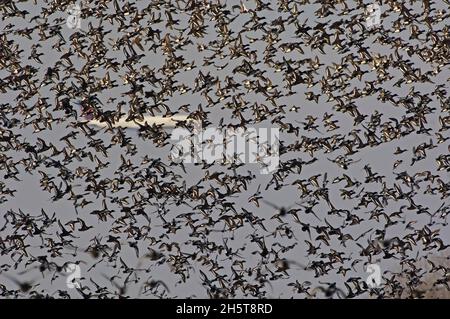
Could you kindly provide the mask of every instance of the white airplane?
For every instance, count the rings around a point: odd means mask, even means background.
[[[174,128],[177,124],[179,122],[185,121],[193,123],[200,126],[199,121],[189,118],[188,119],[188,115],[177,115],[165,117],[161,116],[147,116],[142,117],[141,119],[127,120],[127,116],[123,116],[113,123],[111,123],[113,128],[121,127],[122,128],[126,128],[139,129],[140,125],[145,125],[146,122],[149,125],[161,125],[165,128]],[[93,113],[88,107],[84,108],[79,101],[75,103],[81,107],[82,117],[86,120],[88,125],[104,128],[109,127],[109,123],[105,121],[101,121],[93,117]]]
[[[133,128],[139,129],[139,125],[143,125],[146,123],[149,125],[157,124],[155,125],[162,125],[166,128],[172,128],[176,126],[177,122],[184,121],[195,121],[192,119],[188,119],[188,115],[176,115],[171,117],[153,116],[144,116],[143,119],[130,121],[126,121],[126,117],[122,117],[117,121],[112,124],[112,127]],[[96,119],[90,119],[87,124],[103,128],[108,127],[108,123],[100,121]]]

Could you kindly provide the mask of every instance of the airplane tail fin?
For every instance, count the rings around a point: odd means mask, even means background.
[[[83,118],[84,119],[90,121],[94,119],[94,114],[93,109],[86,105],[82,105],[84,104],[80,101],[76,101],[75,103],[79,106],[81,111],[81,115]]]

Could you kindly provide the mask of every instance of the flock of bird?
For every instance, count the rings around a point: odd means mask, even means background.
[[[52,0],[29,2],[0,0],[0,298],[280,298],[425,298],[424,282],[432,280],[430,289],[450,290],[449,246],[450,180],[450,97],[448,92],[450,57],[450,5],[449,1],[379,0],[380,25],[366,25],[368,1],[264,0],[233,1],[217,0],[80,1],[80,26],[73,29],[67,26],[68,9],[76,1]],[[269,176],[260,175],[254,165],[237,162],[188,164],[169,160],[172,127],[191,129],[190,120],[199,121],[203,127],[234,128],[271,127],[280,129],[280,165]],[[375,288],[366,282],[368,264],[380,264],[383,283]],[[68,288],[69,264],[79,265],[80,273]],[[45,199],[46,206],[31,202],[27,187]],[[153,123],[144,119],[159,118]]]

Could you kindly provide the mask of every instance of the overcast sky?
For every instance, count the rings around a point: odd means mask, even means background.
[[[442,154],[448,154],[448,141],[428,151],[425,159],[411,166],[412,148],[436,138],[432,136],[439,126],[438,119],[443,114],[435,96],[430,96],[432,106],[436,108],[435,113],[427,116],[427,127],[432,128],[431,136],[414,133],[393,141],[359,151],[350,157],[356,161],[345,171],[329,160],[346,153],[342,150],[327,154],[320,152],[314,155],[318,160],[312,164],[304,166],[301,174],[289,174],[280,190],[264,189],[273,176],[261,174],[258,164],[247,164],[237,171],[243,175],[250,171],[257,176],[246,190],[229,199],[238,211],[244,208],[265,219],[265,227],[272,232],[279,223],[270,219],[276,212],[274,208],[261,202],[259,209],[247,201],[260,185],[264,199],[282,207],[291,207],[300,201],[298,188],[291,184],[298,179],[306,179],[317,174],[328,174],[330,199],[336,207],[349,210],[365,220],[361,225],[349,226],[346,231],[356,237],[366,231],[373,229],[359,241],[364,247],[377,229],[384,229],[385,220],[368,220],[370,208],[356,208],[359,198],[342,200],[339,193],[344,183],[330,184],[334,179],[344,173],[356,180],[363,181],[366,176],[363,167],[367,165],[384,177],[385,184],[391,187],[398,182],[395,173],[406,171],[411,175],[428,169],[446,182],[450,181],[448,172],[436,171],[435,158]],[[78,217],[71,202],[67,197],[55,202],[51,200],[52,195],[41,190],[38,171],[28,172],[21,168],[18,181],[10,179],[2,181],[10,188],[17,190],[14,197],[0,204],[0,212],[19,209],[32,215],[39,215],[41,208],[51,215],[54,211],[63,224]],[[83,252],[93,237],[104,238],[111,234],[113,220],[100,222],[89,212],[101,208],[102,200],[89,193],[85,198],[95,203],[78,210],[78,215],[94,228],[73,239],[74,245],[79,247],[77,256],[73,256],[73,250],[65,247],[63,256],[51,259],[58,263],[81,261],[82,284],[92,287],[89,278],[101,285],[110,285],[105,276],[112,276],[118,272],[113,263],[105,261],[87,272],[96,261]],[[322,137],[338,134],[348,135],[354,127],[352,117],[333,111],[334,102],[328,102],[326,96],[321,95],[317,104],[307,100],[304,93],[308,91],[321,94],[319,85],[309,89],[304,85],[294,86],[295,94],[280,98],[278,103],[299,107],[299,111],[286,114],[287,122],[297,125],[308,115],[319,117],[318,124],[325,113],[334,113],[341,128],[330,133],[321,125],[318,132],[299,131],[301,136]],[[21,48],[22,65],[29,64],[39,69],[39,78],[43,79],[47,67],[55,65],[62,55],[70,50],[70,38],[76,31],[62,24],[61,33],[67,43],[62,46],[63,53],[52,49],[57,37],[39,42],[36,31],[29,40],[9,30],[0,32]],[[150,273],[143,273],[138,284],[130,284],[127,294],[136,298],[143,283],[148,278],[164,281],[169,288],[167,297],[206,297],[206,290],[202,287],[199,270],[209,274],[207,266],[192,262],[191,276],[183,283],[179,283],[180,277],[171,272],[170,267],[166,264],[152,266]],[[184,59],[200,67],[178,73],[174,79],[191,87],[200,69],[205,73],[209,72],[223,80],[241,60],[225,58],[219,64],[230,63],[224,70],[218,70],[213,66],[202,66],[203,60],[210,52],[198,53],[196,45],[218,39],[213,22],[206,20],[208,34],[203,38],[195,38],[183,53]],[[267,288],[267,297],[298,297],[287,284],[294,281],[311,281],[314,287],[320,282],[336,282],[341,288],[345,279],[356,276],[366,279],[365,264],[361,262],[344,277],[333,271],[320,278],[314,278],[314,272],[302,270],[294,266],[288,271],[289,277],[272,282]],[[259,248],[250,239],[249,234],[269,235],[247,224],[233,233],[227,232],[213,232],[207,239],[222,244],[225,239],[228,245],[235,248],[246,245],[247,249],[241,253],[247,267],[257,267],[261,258],[251,253]],[[60,289],[67,290],[63,274],[51,282],[51,273],[43,279],[39,271],[20,262],[16,269],[10,269],[7,274],[23,280],[31,280],[40,284],[38,289],[50,294]],[[283,257],[307,265],[314,259],[307,257],[305,239],[309,240],[308,235],[302,232],[299,225],[287,219],[295,233],[295,238],[264,237],[269,248],[274,242],[286,245],[298,244]],[[34,133],[32,127],[14,127],[13,132],[21,134],[24,141],[35,144],[38,137],[52,143],[59,149],[66,145],[60,138],[70,132],[68,121],[53,125],[52,129]],[[323,65],[318,71],[317,79],[324,75],[326,68],[340,62],[343,56],[326,45],[325,54],[306,46],[301,46],[304,52],[276,53],[276,59],[302,59],[318,57]],[[169,163],[170,145],[160,148],[148,140],[143,141],[136,130],[127,130],[126,134],[137,147],[137,155],[127,157],[134,163],[140,163],[144,155]],[[369,116],[377,112],[382,113],[383,122],[393,117],[399,120],[406,114],[404,108],[381,102],[374,96],[357,99],[357,106],[361,113]],[[430,94],[438,83],[447,83],[450,73],[447,67],[434,79],[434,83],[392,86],[403,75],[397,70],[388,70],[395,77],[383,87],[403,97],[412,87],[419,92]],[[118,73],[109,70],[109,75],[121,85],[97,94],[105,109],[114,110],[118,100],[128,100],[121,95],[131,88],[123,83],[122,77],[128,69],[121,66]],[[0,22],[0,31],[8,24],[13,24],[12,30],[27,28],[32,17],[39,14],[45,0],[38,5],[18,2],[17,7],[30,12],[26,19],[7,18]],[[319,8],[317,4],[302,6],[299,19],[313,28],[318,23],[352,18],[333,13],[325,19],[317,19],[313,13]],[[103,37],[103,44],[108,48],[107,56],[121,62],[125,59],[122,50],[113,50],[112,43],[120,37],[117,26],[103,20],[104,30],[112,31]],[[165,102],[173,111],[183,104],[191,104],[193,111],[199,103],[205,104],[205,99],[198,93],[181,94],[176,93]],[[301,220],[313,225],[324,224],[324,218],[332,225],[341,226],[342,219],[327,215],[328,208],[322,200],[315,210],[322,222],[311,215],[301,215]],[[101,178],[115,178],[123,149],[113,145],[108,151],[108,157],[100,160],[111,163],[101,173]],[[158,72],[166,58],[159,48],[156,53],[149,50],[137,52],[145,55],[135,67],[147,66]],[[174,168],[182,177],[176,184],[196,185],[205,173],[198,165],[186,164],[187,172]],[[357,258],[368,260],[358,255],[361,249],[351,241],[345,248],[334,238],[323,252],[333,249],[343,252],[349,259],[344,266],[348,266]],[[114,234],[124,241],[119,256],[130,266],[150,267],[149,261],[139,261],[124,235]],[[209,109],[208,119],[214,128],[223,117],[225,123],[237,123],[231,117],[231,112],[218,105]],[[434,211],[449,201],[435,196],[422,194],[422,189],[415,197],[415,202]],[[189,243],[189,230],[186,226],[165,242],[179,242],[184,253],[194,252],[196,247]],[[365,44],[371,54],[393,54],[392,48],[374,42],[375,36],[366,39]],[[29,254],[36,257],[48,254],[38,238],[28,238]],[[145,208],[152,219],[152,236],[157,237],[165,231],[153,208],[149,206]],[[283,91],[283,74],[274,72],[259,61],[254,67],[266,70],[266,75]],[[27,59],[32,43],[40,43],[42,65]],[[193,211],[187,206],[169,205],[166,219],[170,220],[179,214]],[[351,81],[348,91],[356,87],[362,90],[365,81],[377,79],[368,65],[360,67],[371,72],[361,81]],[[376,259],[383,271],[401,269],[398,260]],[[386,238],[406,235],[405,224],[400,223],[387,229]],[[262,41],[251,42],[244,36],[243,41],[258,53],[258,59],[263,56],[265,45]],[[217,254],[217,261],[223,268],[219,273],[231,275],[231,260]],[[288,26],[280,38],[280,42],[297,41],[293,26]],[[15,104],[18,91],[0,93],[1,103]],[[405,221],[417,220],[416,228],[427,224],[429,220],[426,216],[405,214]],[[229,29],[238,33],[249,16],[243,14],[235,19]],[[281,156],[281,162],[297,157],[307,161],[312,158],[306,153],[290,152]],[[38,92],[52,104],[55,100],[55,92],[45,85]],[[272,21],[279,17],[287,18],[287,14],[276,10],[264,12],[265,21]],[[94,167],[87,158],[67,164],[68,169],[74,170],[78,167]],[[82,32],[89,30],[89,23],[96,27],[100,21],[94,17],[81,19]],[[384,209],[386,213],[393,213],[403,205],[408,205],[406,201],[390,202]],[[267,103],[260,95],[250,92],[243,97],[251,103]],[[388,29],[398,15],[390,10],[388,16],[382,17],[381,22]],[[414,54],[409,59],[424,72],[431,68]],[[280,140],[286,145],[301,138],[281,131]],[[57,186],[61,180],[55,168],[39,167],[54,178]],[[17,161],[26,155],[22,152],[8,150],[3,153]],[[13,264],[16,259],[10,254],[1,254],[0,264]],[[80,70],[86,61],[73,55],[71,60],[75,69]],[[441,238],[450,242],[449,227],[433,226],[440,229]],[[77,193],[82,193],[87,184],[79,178],[73,186]],[[87,146],[88,140],[80,133],[74,143],[76,147]],[[168,33],[177,35],[179,31],[164,29],[164,22],[151,27],[162,30],[162,36]],[[183,13],[173,17],[180,20],[180,30],[186,26],[189,16]],[[0,272],[0,283],[13,289],[15,284]],[[95,136],[110,144],[112,134],[103,131]],[[378,184],[365,184],[365,191],[379,192],[382,186]],[[60,14],[49,17],[49,23],[60,17],[64,20],[69,14],[62,9]],[[107,71],[100,66],[92,76],[103,77]],[[225,166],[215,164],[209,171],[227,171]],[[150,247],[143,241],[138,243],[142,255]],[[408,151],[393,158],[393,153],[398,146]],[[9,225],[0,235],[3,238],[14,231]],[[398,158],[404,161],[394,172],[392,166]],[[258,125],[269,129],[274,126],[268,120]],[[411,252],[411,257],[428,253],[415,249]],[[260,31],[246,33],[250,38],[263,35]],[[25,118],[21,114],[7,115],[23,122]],[[10,73],[5,69],[0,69],[0,78],[3,79]],[[66,83],[77,83],[71,74],[67,74]],[[141,9],[147,6],[148,1],[139,1],[136,6]],[[30,107],[38,100],[36,96],[25,102]],[[116,205],[107,198],[108,208],[117,209]],[[394,35],[408,38],[408,30]],[[236,82],[242,82],[245,77],[235,74]],[[68,289],[72,297],[81,297],[75,291]],[[245,1],[247,8],[255,7],[252,1]],[[418,4],[410,7],[420,12],[421,8]],[[118,98],[113,104],[106,101],[110,98]],[[95,9],[95,3],[88,3],[84,5]],[[363,9],[350,13],[363,15]],[[114,195],[126,195],[127,191],[123,190]],[[63,116],[62,112],[55,112],[55,118]],[[123,274],[116,281],[121,283],[125,278]],[[60,229],[55,224],[53,236]],[[144,83],[146,92],[152,87]],[[215,210],[214,217],[219,217],[219,210]],[[355,47],[349,47],[350,52],[356,52]],[[380,11],[387,12],[384,4]],[[0,227],[4,225],[0,215]],[[229,7],[236,2],[228,1]],[[113,10],[111,4],[106,12]]]

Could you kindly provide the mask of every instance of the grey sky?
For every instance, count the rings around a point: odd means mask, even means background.
[[[427,116],[427,127],[432,129],[431,135],[412,133],[400,139],[364,149],[349,157],[356,161],[345,171],[329,160],[346,153],[342,149],[326,155],[321,151],[313,155],[319,160],[309,165],[304,165],[300,174],[292,173],[284,181],[281,190],[264,189],[273,176],[260,174],[258,164],[249,164],[239,168],[238,173],[245,175],[249,171],[257,177],[248,185],[248,189],[228,199],[238,211],[244,208],[265,219],[264,224],[269,233],[246,224],[234,232],[212,232],[207,239],[220,245],[227,239],[227,245],[235,249],[244,245],[246,249],[240,253],[247,269],[257,267],[266,272],[266,268],[259,265],[260,256],[251,253],[260,249],[249,235],[265,236],[266,245],[270,247],[275,243],[297,245],[282,257],[306,265],[316,260],[327,260],[319,256],[307,257],[305,240],[310,240],[290,216],[285,218],[294,231],[294,239],[268,236],[280,224],[271,218],[277,210],[262,202],[259,208],[248,202],[260,184],[264,199],[282,207],[292,207],[301,201],[298,188],[291,183],[299,179],[306,179],[317,174],[327,174],[330,199],[336,207],[349,210],[365,221],[359,225],[347,226],[345,231],[355,237],[371,229],[358,243],[365,247],[377,229],[385,228],[385,221],[382,217],[379,222],[368,219],[373,208],[356,208],[359,198],[344,200],[339,196],[345,182],[334,184],[330,182],[344,173],[354,179],[363,182],[366,176],[363,167],[367,165],[384,177],[387,188],[398,184],[405,192],[409,189],[396,178],[396,174],[406,170],[411,175],[428,169],[446,183],[450,182],[448,171],[437,171],[436,159],[440,154],[448,155],[448,142],[437,144],[434,134],[439,127],[438,117],[448,115],[441,108],[436,97],[431,95],[436,85],[443,83],[448,90],[449,69],[447,64],[431,83],[402,84],[400,88],[393,85],[403,76],[398,68],[392,67],[387,71],[394,78],[383,84],[384,88],[401,97],[406,96],[411,89],[428,94],[435,112]],[[74,232],[73,245],[79,247],[78,254],[74,257],[72,248],[64,247],[62,256],[50,259],[60,265],[81,260],[82,284],[94,288],[90,278],[101,286],[113,287],[106,278],[118,274],[120,263],[104,261],[88,272],[89,268],[98,261],[83,252],[93,237],[102,238],[104,243],[109,235],[120,236],[122,247],[119,256],[131,267],[151,268],[150,273],[142,272],[137,283],[129,283],[127,293],[131,297],[153,298],[152,294],[138,295],[142,285],[147,279],[162,280],[169,288],[165,297],[208,297],[201,283],[200,269],[211,278],[210,266],[199,261],[191,263],[190,277],[180,284],[180,276],[173,273],[168,262],[159,265],[144,259],[139,260],[125,235],[113,233],[114,218],[102,223],[90,212],[101,208],[103,198],[89,194],[83,196],[94,203],[78,210],[78,215],[95,228],[83,233]],[[30,64],[39,70],[35,78],[43,80],[48,66],[54,66],[66,52],[72,51],[70,39],[77,32],[68,28],[64,22],[68,15],[63,9],[47,18],[50,24],[60,17],[60,33],[66,43],[61,46],[62,53],[52,48],[58,36],[42,42],[35,30],[31,40],[14,32],[31,26],[28,22],[34,16],[42,19],[42,8],[48,1],[39,4],[17,3],[17,7],[30,12],[25,20],[17,17],[4,17],[0,23],[1,34],[20,48],[22,65]],[[318,132],[300,130],[300,137],[281,131],[280,138],[286,146],[303,136],[325,138],[337,133],[347,137],[353,128],[353,118],[333,109],[334,101],[327,101],[318,84],[309,89],[304,85],[298,85],[293,88],[295,94],[278,99],[277,104],[300,107],[299,112],[286,112],[285,121],[296,126],[310,114],[322,120],[324,113],[333,113],[341,128],[328,133],[321,123]],[[41,191],[38,171],[27,172],[20,166],[19,182],[11,179],[0,180],[17,193],[0,204],[1,215],[11,209],[37,216],[43,208],[49,215],[55,212],[62,225],[78,217],[72,203],[67,197],[55,202],[51,200],[52,194]],[[349,267],[356,258],[363,260],[343,277],[334,270],[317,279],[312,271],[305,271],[293,265],[286,276],[265,286],[266,297],[278,298],[299,297],[288,284],[297,281],[311,281],[313,288],[323,282],[335,282],[344,289],[343,283],[350,277],[366,278],[365,265],[367,258],[360,256],[361,248],[350,240],[345,248],[335,237],[326,248],[323,243],[321,252],[328,253],[333,249],[343,253],[348,260],[342,266]],[[196,68],[175,74],[173,80],[192,87],[199,71],[224,80],[226,76],[233,76],[236,82],[244,84],[245,76],[231,74],[232,70],[241,63],[242,59],[228,59],[229,52],[223,52],[225,58],[214,62],[228,67],[220,71],[213,65],[202,66],[210,51],[197,52],[198,44],[211,45],[210,41],[221,40],[209,15],[205,19],[206,37],[192,39],[193,43],[185,46],[185,50],[175,52],[189,62],[195,62]],[[0,283],[16,290],[14,283],[3,274],[39,283],[38,290],[53,295],[58,289],[67,290],[72,297],[81,297],[76,291],[66,288],[64,273],[53,281],[49,271],[43,279],[35,264],[27,265],[25,259],[9,270],[0,270]],[[348,54],[357,52],[355,47],[349,47],[349,52],[342,54],[325,45],[325,54],[302,43],[303,55],[297,51],[284,53],[279,49],[275,54],[276,61],[320,58],[322,64],[314,80],[319,80]],[[201,94],[190,92],[186,94],[175,93],[165,102],[173,112],[182,105],[189,104],[193,112],[199,103],[209,112],[208,119],[215,127],[223,117],[225,123],[239,123],[221,103],[212,108],[205,108],[206,100]],[[128,96],[123,96],[131,87],[122,81],[128,69],[122,64],[117,72],[100,67],[91,76],[98,79],[103,78],[107,72],[120,85],[97,94],[105,110],[115,110],[118,101],[126,101],[122,111],[127,111]],[[38,137],[53,144],[59,149],[67,145],[60,138],[71,131],[66,125],[77,120],[71,118],[35,134],[31,125],[24,127],[16,126],[11,131],[22,134],[20,139],[34,145]],[[359,111],[368,117],[364,123],[376,112],[382,113],[382,122],[393,118],[400,120],[407,114],[405,108],[382,102],[374,95],[356,100]],[[151,141],[140,138],[136,129],[124,132],[137,147],[137,154],[128,157],[134,165],[139,165],[145,155],[169,163],[170,146],[156,147]],[[279,90],[286,92],[283,72],[277,72],[265,66],[262,60],[266,44],[262,41],[251,42],[247,37],[260,38],[264,32],[246,32],[242,39],[257,53],[258,61],[253,67],[266,70],[266,75]],[[346,15],[333,13],[328,18],[317,18],[314,13],[320,6],[316,4],[301,5],[300,22],[312,27],[320,23],[359,18],[364,20],[362,7]],[[159,78],[166,58],[159,47],[154,53],[150,41],[144,45],[145,52],[134,47],[138,54],[145,55],[134,68],[150,67]],[[123,50],[114,50],[113,45],[122,35],[115,24],[102,20],[103,29],[110,31],[102,40],[107,49],[105,57],[122,63],[125,58]],[[109,149],[106,158],[97,153],[100,161],[111,163],[101,171],[101,178],[117,178],[123,148],[115,145]],[[300,214],[300,220],[313,225],[325,225],[325,220],[335,227],[342,226],[343,218],[327,215],[328,207],[322,199],[314,210],[322,221],[318,221],[313,215]],[[198,165],[186,164],[187,174],[178,167],[170,168],[183,177],[178,181],[165,181],[181,186],[184,181],[187,187],[197,184],[205,172]],[[161,30],[161,39],[166,34],[179,35],[178,27],[185,37],[189,14],[173,14],[174,19],[180,19],[180,25],[172,30],[165,28],[164,6],[160,10],[162,22],[148,26]],[[189,235],[190,229],[186,226],[162,242],[178,242],[182,252],[188,254],[197,251]],[[423,194],[425,184],[421,184],[421,189],[414,198],[416,203],[435,211],[443,204],[450,204],[448,198],[442,199],[437,195]],[[80,32],[84,33],[101,22],[94,15],[100,9],[93,3],[83,3],[84,10]],[[375,42],[377,36],[372,36],[363,41],[372,55],[394,55],[391,47]],[[412,149],[432,139],[437,148],[427,151],[427,157],[411,166]],[[152,219],[151,236],[156,238],[165,232],[156,213],[156,208],[149,205],[144,209]],[[369,65],[360,65],[361,69],[368,71],[361,81],[354,79],[349,82],[348,93],[355,87],[363,89],[366,81],[376,80],[376,74]],[[48,85],[39,89],[40,96],[48,98],[53,118],[64,118],[63,111],[52,111],[55,101],[55,91]],[[27,237],[29,256],[48,255],[48,247],[44,248],[40,239]],[[214,259],[222,268],[218,272],[223,275],[232,276],[232,261],[223,254],[215,254]],[[401,267],[397,259],[384,260],[381,254],[371,262],[378,263],[383,271],[389,270],[398,271]],[[384,27],[389,30],[399,15],[385,4],[381,8],[386,15],[381,20]],[[167,221],[182,213],[194,212],[188,205],[168,205]],[[261,94],[242,90],[243,96],[251,105],[255,102],[272,107]],[[275,47],[284,42],[304,41],[296,37],[294,26],[289,24]],[[386,238],[406,236],[405,224],[399,223],[386,229]],[[424,62],[416,55],[409,56],[404,52],[399,52],[425,73],[435,66]],[[417,219],[416,230],[428,224],[429,216],[404,213],[405,223]],[[245,13],[235,19],[229,27],[234,39],[248,17]],[[40,43],[42,65],[27,58],[31,50],[31,44]],[[1,103],[16,105],[18,91],[9,90],[1,95]],[[300,158],[305,161],[311,160],[311,156],[303,152],[288,152],[280,157],[281,162],[294,158]],[[79,167],[95,168],[88,158],[66,164],[73,172]],[[80,178],[70,183],[76,195],[85,193],[87,183]],[[275,10],[264,12],[264,21],[274,21],[277,17],[287,18],[289,14]],[[402,200],[397,202],[391,201],[383,209],[389,215],[408,203]],[[68,86],[81,84],[73,75],[60,72],[60,80]],[[435,224],[429,227],[433,230],[440,229],[440,236],[447,243],[450,239],[449,227]],[[62,181],[56,169],[42,166],[40,170],[53,177],[56,186]],[[17,161],[28,155],[23,152],[2,149],[2,153]],[[87,61],[74,54],[71,58],[74,70],[80,71]],[[9,253],[0,255],[0,264],[14,264],[18,256]],[[107,144],[111,143],[112,133],[101,131],[94,136]],[[87,146],[89,140],[80,133],[72,143],[77,147]],[[381,192],[381,184],[363,184],[365,191]],[[319,103],[306,100],[305,91],[320,94]],[[142,256],[149,249],[149,241],[139,240],[138,245]],[[419,247],[408,252],[412,257],[430,254]],[[117,206],[106,198],[108,208],[113,209],[115,218],[122,215]],[[31,121],[20,114],[7,114],[7,119],[17,118],[21,123]],[[392,36],[408,39],[409,32],[407,27],[404,32],[392,32]],[[0,234],[2,239],[16,231],[9,225]],[[232,174],[226,167],[216,164],[209,171],[222,171]],[[126,188],[108,196],[131,196]],[[269,119],[254,126],[270,128],[274,126]],[[34,96],[25,102],[28,107],[34,106],[39,96]],[[403,154],[392,157],[397,146],[408,150]],[[212,185],[218,187],[215,182],[202,182],[204,192]],[[408,8],[420,13],[421,5],[416,2]],[[149,1],[139,1],[134,5],[140,9],[146,7]],[[11,73],[3,67],[0,71],[0,80]],[[170,254],[157,244],[152,248],[163,252],[167,259]],[[142,83],[145,91],[158,90],[147,83]],[[396,170],[391,168],[398,158],[404,161]],[[437,1],[436,9],[448,9],[442,1]],[[215,220],[220,217],[220,209],[214,209],[212,216]],[[59,228],[55,225],[47,237],[54,237]],[[247,8],[255,8],[254,1],[245,1]],[[114,13],[112,1],[104,12]],[[121,273],[116,281],[122,284],[126,276]],[[448,19],[434,26],[442,27],[448,23]],[[227,1],[229,10],[237,1]],[[411,41],[411,45],[425,45],[419,41]],[[225,223],[219,223],[215,228],[220,231]],[[145,222],[141,215],[138,225],[143,226]],[[265,266],[273,271],[273,264],[269,263]],[[244,277],[249,281],[254,280],[253,275]],[[107,102],[110,97],[116,98],[116,102]],[[12,24],[10,31],[4,29],[8,24]],[[353,8],[357,5],[352,2],[348,7]],[[0,215],[0,228],[4,222]],[[448,130],[441,134],[448,137]],[[216,99],[212,90],[209,95]],[[88,49],[92,42],[86,42]]]

